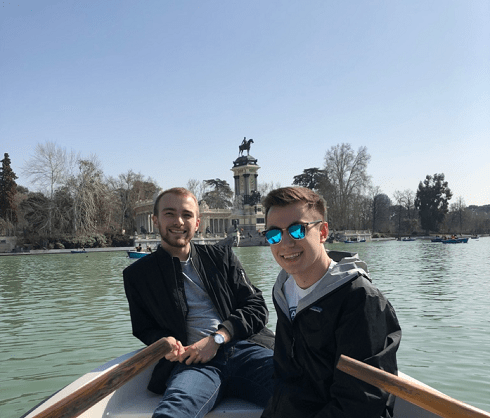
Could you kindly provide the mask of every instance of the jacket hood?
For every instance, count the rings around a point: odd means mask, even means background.
[[[331,251],[327,251],[328,255],[335,263],[325,274],[320,280],[315,290],[298,302],[297,313],[312,304],[319,299],[327,295],[344,284],[359,276],[363,276],[371,282],[367,265],[364,261],[360,260],[357,253]],[[273,289],[273,293],[277,303],[283,312],[287,314],[289,310],[287,301],[283,291],[284,284],[290,275],[284,270],[280,271]]]

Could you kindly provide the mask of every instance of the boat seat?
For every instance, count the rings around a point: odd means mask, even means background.
[[[161,398],[162,397],[147,390],[147,385],[153,368],[152,366],[135,377],[129,382],[115,392],[108,401],[103,414],[104,418],[151,418],[151,417]],[[206,415],[207,418],[216,418],[225,416],[232,418],[259,418],[264,409],[252,403],[240,399],[232,398],[225,398],[220,403],[213,411]]]
[[[154,367],[150,367],[135,377],[129,382],[119,389],[111,396],[106,405],[102,416],[105,418],[151,418],[152,414],[162,397],[147,390],[147,385]],[[228,418],[260,418],[263,409],[254,404],[240,399],[232,398],[225,398],[220,403],[213,411],[206,415],[206,418],[219,418],[225,416]],[[395,402],[395,409],[394,414],[395,418],[412,418],[415,416],[418,418],[438,418],[435,414],[429,412],[402,399],[397,398]],[[407,378],[412,379],[401,372],[398,373]]]

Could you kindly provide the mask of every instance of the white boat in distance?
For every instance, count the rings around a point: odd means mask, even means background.
[[[120,387],[103,398],[79,415],[82,418],[150,418],[162,395],[154,394],[146,389],[154,366],[154,363],[125,383]],[[86,386],[90,386],[93,382],[116,369],[125,362],[129,361],[142,350],[136,350],[113,360],[101,366],[86,374],[56,393],[24,415],[20,418],[49,417],[65,417],[78,416],[73,412],[78,406],[75,399],[75,407],[69,407],[62,412],[48,412],[55,405],[61,403]],[[226,398],[217,407],[205,417],[212,418],[259,418],[262,412],[261,408],[251,403],[238,399]],[[419,407],[398,397],[395,402],[395,418],[434,418],[440,416]],[[400,372],[398,376],[409,380],[417,386],[425,388],[429,391],[443,394]],[[490,417],[483,411],[483,415],[463,415],[478,417]],[[446,416],[457,417],[463,416],[453,412]]]

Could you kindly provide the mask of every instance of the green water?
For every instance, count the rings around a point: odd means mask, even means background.
[[[122,270],[133,261],[122,252],[0,257],[0,417],[17,418],[48,396],[86,372],[115,357],[141,347],[141,343],[132,336],[129,315],[122,282]],[[481,238],[465,244],[447,245],[425,241],[405,242],[379,242],[352,244],[330,244],[330,249],[355,251],[368,263],[374,283],[386,294],[396,309],[403,331],[402,344],[398,355],[400,370],[457,399],[490,412],[490,312],[488,300],[490,295],[490,238]],[[271,291],[278,269],[267,247],[234,248],[255,285],[262,289],[271,310],[270,325],[273,330],[276,319],[271,300]]]

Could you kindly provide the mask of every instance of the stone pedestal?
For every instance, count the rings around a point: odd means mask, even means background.
[[[250,155],[238,157],[234,162],[232,170],[234,173],[234,186],[235,190],[236,204],[232,214],[233,222],[240,231],[245,234],[254,233],[259,230],[264,230],[265,217],[262,211],[262,206],[260,202],[260,196],[258,192],[258,171],[260,168],[257,163],[257,159]]]

